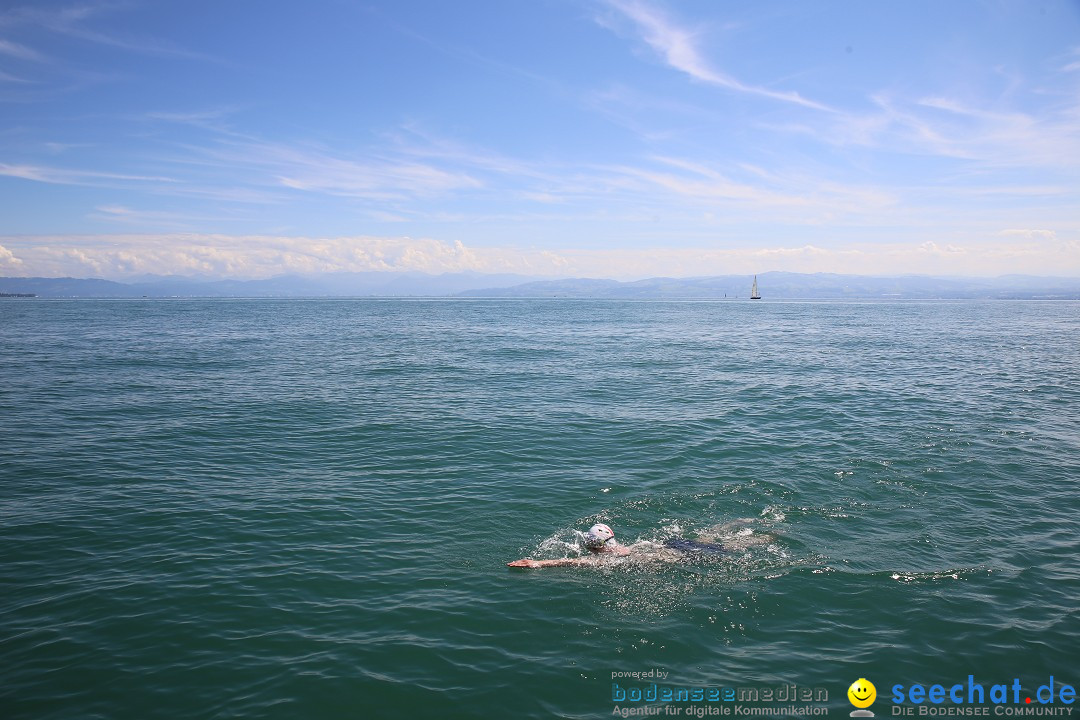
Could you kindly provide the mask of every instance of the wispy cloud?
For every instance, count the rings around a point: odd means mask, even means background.
[[[790,209],[803,216],[856,211],[868,214],[896,204],[896,199],[891,193],[864,185],[846,185],[831,178],[788,172],[767,172],[759,168],[747,168],[737,163],[726,163],[723,167],[670,155],[651,155],[618,165],[551,160],[537,161],[508,157],[474,145],[464,145],[408,127],[408,132],[398,139],[398,150],[407,155],[446,164],[490,180],[493,193],[512,184],[516,191],[514,196],[546,206],[594,207],[598,201],[615,208],[684,210],[698,205],[746,214],[764,210]]]
[[[186,112],[169,112],[161,111],[149,112],[139,118],[150,121],[160,121],[188,125],[221,133],[235,135],[225,124],[226,119],[240,111],[239,106],[227,106]]]
[[[216,58],[180,46],[166,39],[158,37],[141,37],[101,31],[92,25],[95,18],[131,8],[129,3],[91,2],[67,7],[55,8],[28,5],[13,8],[0,15],[0,27],[13,27],[21,25],[30,25],[43,28],[52,32],[96,44],[145,55],[219,62]]]
[[[1075,72],[1080,71],[1080,47],[1075,47],[1071,49],[1070,58],[1065,65],[1060,68],[1060,72]]]
[[[202,142],[191,141],[177,147],[181,151],[170,155],[156,150],[153,155],[141,154],[139,164],[151,163],[170,172],[169,176],[57,166],[51,164],[0,162],[0,175],[43,183],[113,187],[121,186],[157,195],[182,195],[220,202],[251,204],[284,203],[298,192],[384,204],[468,192],[485,186],[480,176],[497,170],[510,171],[502,163],[510,163],[482,153],[471,156],[464,150],[410,148],[387,146],[347,152],[336,151],[315,143],[269,141],[233,132],[219,122],[229,110],[182,113],[151,113],[140,118],[160,122],[192,124],[212,133]],[[79,145],[75,143],[51,143],[44,145],[52,156]],[[121,155],[115,161],[120,166],[126,159]],[[527,172],[524,164],[518,164],[517,170]]]
[[[1048,107],[1042,112],[988,109],[943,96],[928,96],[911,99],[880,91],[868,97],[873,110],[840,112],[826,125],[815,125],[808,123],[770,126],[771,130],[783,133],[800,134],[824,144],[840,147],[862,147],[889,155],[902,154],[948,159],[986,170],[1015,168],[1075,170],[1075,157],[1080,157],[1080,101]]]
[[[71,150],[92,147],[94,145],[90,143],[64,143],[51,141],[46,142],[42,145],[50,155],[61,155]]]
[[[207,148],[207,155],[231,163],[242,163],[263,173],[264,179],[272,179],[274,184],[297,190],[366,199],[397,199],[479,187],[481,182],[467,173],[445,169],[428,164],[370,155],[360,158],[343,157],[323,148],[265,142],[223,142],[216,148]]]
[[[660,189],[681,197],[715,204],[729,201],[759,205],[790,206],[805,206],[810,203],[806,197],[781,194],[748,184],[736,182],[713,170],[670,158],[659,158],[661,162],[689,172],[658,171],[636,167],[623,166],[617,169],[624,174],[644,181]]]
[[[468,236],[490,242],[511,227],[526,241],[550,247],[552,237],[589,234],[614,242],[621,236],[641,245],[662,234],[672,239],[753,236],[767,241],[766,226],[787,237],[797,237],[811,227],[832,228],[837,237],[864,227],[896,237],[905,232],[912,236],[939,225],[1039,222],[1002,205],[995,197],[1027,198],[1024,206],[1042,212],[1042,222],[1059,223],[1069,214],[1062,206],[1073,185],[1065,179],[1025,183],[1026,177],[999,177],[989,172],[951,179],[926,177],[915,183],[798,161],[757,164],[734,158],[692,158],[671,153],[633,156],[618,164],[509,156],[476,144],[448,139],[408,124],[381,137],[379,144],[341,151],[316,143],[272,141],[232,132],[217,125],[226,112],[207,111],[148,115],[151,122],[192,124],[206,129],[169,153],[140,154],[138,166],[119,162],[105,172],[46,163],[0,163],[0,174],[37,182],[139,190],[141,197],[123,196],[107,207],[146,207],[144,211],[125,214],[99,208],[89,219],[124,224],[148,231],[233,229],[265,217],[263,208],[277,206],[260,228],[295,228],[292,213],[305,213],[312,199],[343,198],[337,218],[322,227],[349,227],[346,217],[360,223],[414,223],[406,229],[430,232],[434,224],[468,226]],[[169,214],[178,204],[151,201],[148,196],[195,199],[183,216]],[[944,112],[939,101],[912,105],[912,112]],[[160,176],[129,171],[152,166]],[[973,162],[973,153],[949,155]]]
[[[130,35],[117,28],[137,25],[139,21],[125,22],[126,18],[116,16],[140,9],[137,3],[90,2],[64,7],[44,3],[7,7],[0,11],[0,56],[21,61],[17,71],[7,68],[0,72],[0,103],[34,104],[73,96],[94,86],[126,80],[145,70],[130,61],[132,55],[224,64],[220,59],[182,47],[165,37]],[[105,53],[97,53],[89,59],[79,46],[84,44],[116,50],[117,58],[109,59]],[[33,38],[34,44],[45,45],[50,49],[47,55],[29,44],[24,38]],[[115,61],[126,56],[127,61],[122,66]],[[14,42],[10,37],[16,34],[23,42]],[[77,60],[70,54],[79,51]]]
[[[632,22],[639,36],[667,65],[688,75],[698,81],[735,91],[823,111],[833,111],[827,105],[805,98],[795,91],[779,91],[745,83],[711,65],[704,56],[699,46],[699,33],[678,24],[657,7],[638,0],[606,0],[606,4]]]
[[[716,167],[703,162],[668,156],[654,156],[649,163],[611,168],[612,172],[636,182],[641,195],[669,207],[698,207],[722,214],[731,221],[767,213],[772,222],[789,222],[799,224],[830,222],[844,224],[856,218],[878,216],[900,204],[901,200],[895,193],[868,185],[851,185],[824,177],[815,177],[795,171],[766,171],[758,167],[733,164]]]
[[[598,113],[617,125],[623,127],[649,143],[666,141],[677,135],[679,126],[698,125],[714,119],[709,114],[691,104],[640,92],[624,85],[614,85],[602,90],[589,93],[583,98],[583,105],[590,110]],[[678,123],[669,121],[661,128],[650,126],[642,117],[653,114],[678,118]]]
[[[97,207],[87,215],[87,219],[105,223],[135,227],[149,227],[193,231],[209,222],[220,222],[229,220],[225,218],[169,211],[138,209],[122,205],[103,205]]]
[[[134,175],[67,168],[60,168],[20,164],[20,165],[0,163],[0,175],[20,178],[33,181],[54,184],[79,185],[96,185],[109,184],[117,181],[132,182],[176,182],[171,177]]]
[[[406,122],[395,132],[386,133],[386,137],[392,144],[384,150],[406,156],[471,168],[501,175],[552,178],[551,174],[538,169],[538,164],[492,151],[490,148],[465,143],[436,134],[413,122]]]
[[[45,57],[38,52],[28,47],[0,38],[0,54],[6,55],[12,57],[22,60],[27,60],[39,62],[44,61]]]
[[[1076,121],[1080,114],[1080,103],[1035,115],[1020,111],[1004,112],[973,107],[950,98],[928,97],[918,101],[918,105],[939,112],[943,117],[925,118],[924,122],[936,129],[935,145],[945,153],[977,160],[984,165],[1013,166],[1041,166],[1076,167],[1075,158],[1080,157],[1080,126]]]
[[[228,180],[233,188],[260,195],[273,191],[279,199],[291,191],[349,199],[361,203],[379,203],[379,209],[399,211],[384,204],[452,197],[484,189],[490,177],[543,177],[529,163],[493,153],[485,148],[463,145],[422,133],[409,125],[385,134],[382,143],[343,151],[315,142],[270,140],[231,131],[218,120],[228,113],[209,112],[203,113],[154,113],[146,119],[193,124],[213,133],[206,141],[185,143],[179,153],[163,158],[163,162],[175,165],[180,176],[186,169],[204,171],[200,174],[214,179],[215,188]],[[199,181],[194,177],[192,186],[163,188],[163,192],[199,192]]]
[[[32,83],[33,81],[17,76],[11,74],[6,72],[0,71],[0,82],[24,84]]]
[[[380,24],[409,39],[433,49],[449,58],[466,61],[471,64],[482,67],[487,70],[525,80],[553,94],[558,95],[564,92],[563,85],[552,78],[515,64],[479,53],[474,47],[440,42],[417,30],[392,18],[390,14],[382,11],[374,6],[358,6],[361,11],[377,18]]]

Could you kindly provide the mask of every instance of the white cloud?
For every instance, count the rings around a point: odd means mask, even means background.
[[[927,241],[920,244],[916,247],[916,252],[922,254],[941,257],[964,255],[968,253],[967,249],[952,244],[940,245],[936,242],[932,241]]]
[[[657,8],[638,0],[607,0],[607,4],[633,22],[641,38],[670,66],[699,81],[731,90],[824,111],[832,111],[829,107],[803,97],[795,92],[783,92],[746,84],[715,68],[704,58],[698,45],[698,33],[678,25]]]
[[[1046,229],[1006,229],[999,232],[1000,235],[1008,237],[1021,237],[1029,240],[1040,239],[1054,241],[1058,238],[1055,231]]]
[[[517,273],[538,276],[609,277],[628,279],[661,276],[678,277],[761,272],[772,270],[865,274],[994,275],[1013,273],[1080,276],[1080,240],[1061,240],[1051,231],[1008,230],[970,241],[949,238],[887,243],[856,242],[838,246],[810,243],[747,247],[666,247],[591,249],[549,249],[471,246],[429,238],[359,236],[326,238],[184,234],[17,237],[0,238],[0,270],[20,276],[96,276],[116,279],[148,273],[258,278],[290,273],[386,271]]]
[[[17,257],[8,249],[0,244],[0,272],[9,273],[13,273],[19,275],[23,275],[23,261]]]
[[[176,233],[172,234],[27,237],[4,238],[7,255],[0,254],[0,260],[9,256],[8,269],[21,275],[64,276],[97,276],[116,278],[147,273],[259,278],[288,273],[312,273],[378,271],[416,271],[434,273],[466,271],[553,274],[563,261],[551,252],[467,247],[460,242],[446,242],[425,238],[393,237],[354,237],[320,238],[271,236],[237,236]],[[125,208],[105,208],[119,217],[130,211]]]

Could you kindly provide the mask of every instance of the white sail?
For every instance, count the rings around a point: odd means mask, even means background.
[[[758,292],[757,276],[755,275],[752,287],[751,295],[751,299],[760,299],[759,290]]]

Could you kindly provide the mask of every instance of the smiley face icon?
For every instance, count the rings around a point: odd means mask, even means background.
[[[855,707],[860,709],[869,707],[873,703],[876,698],[876,688],[872,683],[864,678],[858,678],[849,688],[847,693],[849,700]]]

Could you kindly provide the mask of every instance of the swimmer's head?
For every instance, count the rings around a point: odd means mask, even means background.
[[[609,542],[614,543],[614,533],[608,525],[604,524],[596,524],[589,529],[584,535],[584,543],[587,548],[591,550],[601,550]]]

